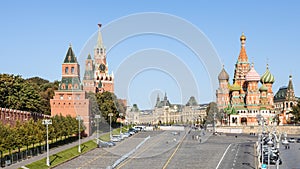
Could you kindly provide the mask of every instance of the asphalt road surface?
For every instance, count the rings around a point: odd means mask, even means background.
[[[255,169],[254,141],[258,138],[244,135],[238,135],[237,138],[233,135],[224,135],[212,136],[209,132],[204,135],[199,131],[182,131],[175,135],[170,131],[154,131],[152,132],[141,132],[119,143],[115,146],[110,148],[99,148],[80,156],[72,160],[57,167],[62,169],[69,168],[108,168],[124,155],[132,150],[147,137],[150,136],[150,138],[132,154],[125,160],[119,164],[116,168],[129,169],[137,169],[141,168],[146,169],[162,169],[185,168],[214,169],[239,169],[243,168],[248,169]],[[201,135],[200,139],[196,139],[196,135]]]

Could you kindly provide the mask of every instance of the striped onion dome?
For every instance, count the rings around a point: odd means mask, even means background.
[[[254,67],[253,63],[250,70],[247,74],[246,77],[246,81],[259,81],[260,80],[260,76],[256,71],[254,68]]]
[[[267,64],[267,69],[265,73],[263,75],[260,80],[262,84],[263,83],[274,83],[275,82],[275,78],[274,77],[270,72]]]
[[[262,91],[267,91],[269,89],[264,85],[262,85],[259,90]]]

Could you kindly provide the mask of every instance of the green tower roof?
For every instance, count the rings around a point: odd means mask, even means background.
[[[77,63],[77,59],[72,49],[72,46],[70,45],[65,58],[64,61],[64,63]]]

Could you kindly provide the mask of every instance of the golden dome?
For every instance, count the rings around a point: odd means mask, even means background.
[[[244,32],[242,32],[242,34],[240,38],[241,41],[246,41],[246,35],[245,37]]]

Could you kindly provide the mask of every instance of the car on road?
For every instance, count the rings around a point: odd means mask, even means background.
[[[117,144],[111,141],[109,141],[107,142],[110,147],[115,146]]]
[[[128,132],[124,132],[126,133],[123,133],[124,138],[127,138],[131,136],[132,135]]]
[[[282,145],[289,145],[289,142],[286,138],[282,140]]]
[[[98,142],[98,146],[99,148],[103,148],[110,147],[110,144],[107,142],[100,140]]]
[[[134,129],[135,128],[131,128],[127,131],[130,132],[138,133],[138,130]]]
[[[118,136],[114,135],[113,137],[112,135],[111,141],[114,142],[120,142],[121,140],[122,139]]]
[[[295,143],[296,142],[295,138],[290,138],[288,141],[291,143]]]
[[[180,135],[180,133],[176,131],[171,132],[172,135]]]
[[[298,143],[300,143],[300,138],[297,138],[296,141]]]

